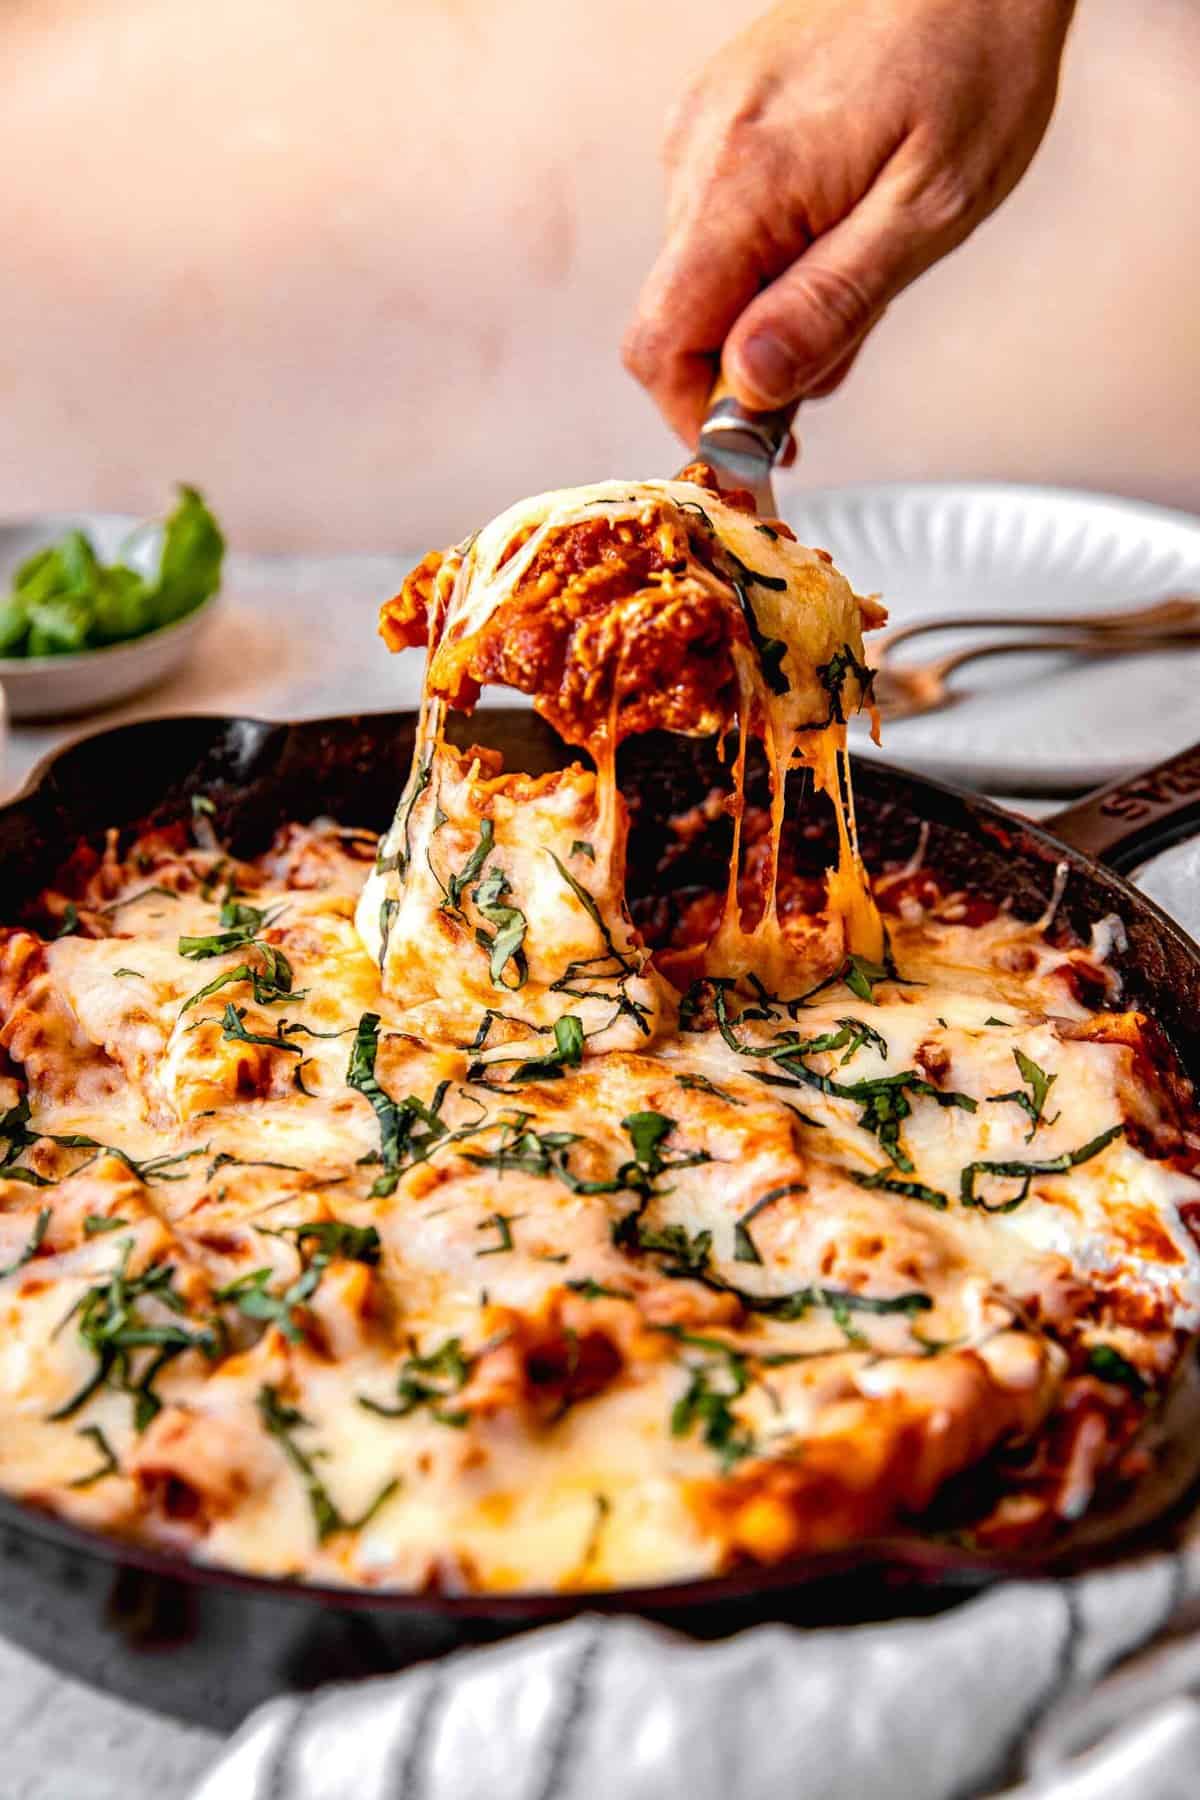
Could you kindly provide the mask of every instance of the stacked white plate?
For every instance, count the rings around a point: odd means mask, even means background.
[[[1115,609],[1181,592],[1200,593],[1200,518],[1138,502],[1054,488],[982,483],[853,486],[793,493],[783,511],[803,542],[827,548],[858,591],[880,593],[895,625],[923,617],[980,611],[1009,614],[1036,629],[1040,615]],[[1085,659],[1056,654],[1010,656],[970,666],[953,679],[964,696],[948,709],[885,726],[883,752],[874,752],[862,725],[855,726],[856,748],[951,781],[1009,795],[1078,791],[1149,766],[1200,737],[1200,648],[1170,648],[1126,658]],[[963,638],[920,639],[906,657],[938,656]]]

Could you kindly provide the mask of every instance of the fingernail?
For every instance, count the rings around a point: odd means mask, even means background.
[[[741,347],[738,359],[747,381],[762,397],[773,405],[782,405],[794,398],[801,385],[800,366],[791,350],[775,336],[768,333],[760,333],[749,337]]]

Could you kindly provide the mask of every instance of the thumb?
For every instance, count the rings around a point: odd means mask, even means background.
[[[847,218],[819,238],[795,262],[743,310],[725,341],[721,369],[742,403],[757,410],[775,409],[815,392],[830,372],[845,364],[894,296],[933,259],[932,251],[922,260],[910,232],[900,229],[901,219],[893,203],[877,187]]]

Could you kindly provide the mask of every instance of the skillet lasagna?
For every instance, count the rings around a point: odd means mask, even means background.
[[[1125,1009],[1103,949],[948,888],[919,863],[866,880],[856,847],[844,722],[870,695],[861,632],[882,617],[831,565],[697,467],[677,482],[611,483],[522,503],[459,548],[424,559],[382,614],[386,643],[429,653],[416,757],[385,837],[325,821],[285,823],[263,855],[241,861],[216,839],[203,795],[187,823],[78,852],[0,947],[0,1486],[86,1526],[262,1575],[442,1590],[578,1589],[661,1583],[844,1545],[922,1523],[998,1547],[1044,1542],[1142,1464],[1146,1432],[1200,1324],[1200,1264],[1188,1220],[1200,1216],[1187,1095],[1151,1022]],[[708,737],[722,747],[722,779],[662,828],[663,904],[632,915],[624,897],[628,809],[615,768],[622,741],[654,730]],[[450,742],[446,721],[495,683],[522,691],[579,757],[539,776]],[[791,854],[783,783],[801,768],[837,820],[836,859],[818,881]],[[728,874],[675,893],[671,875],[694,840],[716,832]],[[748,756],[766,766],[766,801],[747,803]]]

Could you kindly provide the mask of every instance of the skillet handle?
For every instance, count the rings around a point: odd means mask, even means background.
[[[1195,744],[1147,771],[1097,790],[1043,821],[1047,828],[1075,849],[1122,872],[1173,843],[1200,830],[1200,744]]]

